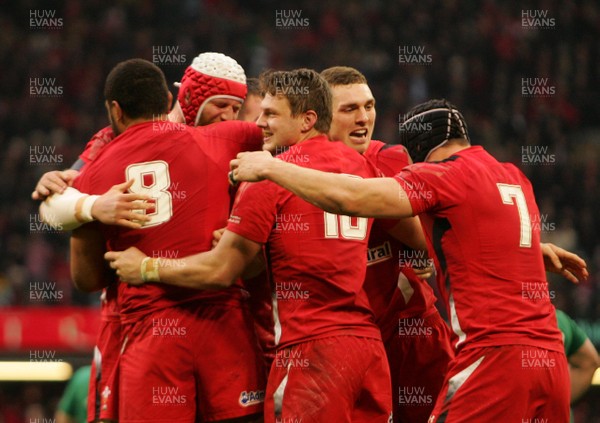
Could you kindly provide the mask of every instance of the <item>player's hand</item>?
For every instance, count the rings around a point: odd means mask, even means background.
[[[425,266],[427,267],[418,268],[414,267],[412,268],[416,276],[420,278],[421,279],[429,279],[435,272],[435,270],[433,266]]]
[[[131,247],[124,251],[111,251],[105,253],[104,258],[108,261],[111,268],[115,270],[117,275],[121,281],[134,285],[140,285],[144,283],[141,273],[141,263],[147,256],[138,249],[134,247]]]
[[[31,199],[42,201],[53,193],[58,193],[62,194],[68,187],[72,185],[72,181],[78,176],[79,172],[77,170],[70,169],[63,171],[54,171],[46,172],[40,179],[31,195]]]
[[[226,229],[225,227],[214,231],[213,234],[212,246],[213,250],[215,248],[222,237],[224,232]]]
[[[576,283],[583,280],[587,280],[589,275],[586,262],[577,255],[550,243],[541,243],[541,245],[546,271],[552,272],[561,275],[571,282]]]
[[[277,160],[267,151],[260,151],[256,152],[249,152],[239,153],[236,158],[230,162],[231,171],[229,176],[230,182],[235,183],[243,181],[254,182],[265,179],[262,173],[272,161]]]
[[[133,184],[134,180],[129,181],[112,187],[95,201],[91,211],[93,217],[103,223],[110,225],[117,225],[133,229],[139,229],[147,222],[152,218],[142,213],[147,209],[154,208],[155,204],[143,202],[151,198],[145,195],[130,193],[125,193]]]

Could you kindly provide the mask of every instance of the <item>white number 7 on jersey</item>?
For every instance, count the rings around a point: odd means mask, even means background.
[[[521,186],[497,183],[498,188],[500,192],[501,197],[504,204],[516,205],[519,214],[520,222],[520,247],[525,247],[530,248],[532,243],[532,231],[531,222],[527,205]]]

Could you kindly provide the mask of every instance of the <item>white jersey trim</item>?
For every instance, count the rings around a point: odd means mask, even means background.
[[[463,331],[460,324],[457,314],[455,306],[455,302],[452,293],[449,297],[449,301],[451,320],[451,326],[454,333],[458,336],[458,340],[455,345],[455,348],[459,348],[457,347],[466,340],[466,335]]]

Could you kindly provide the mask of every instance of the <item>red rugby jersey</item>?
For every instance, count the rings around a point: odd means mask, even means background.
[[[444,273],[440,290],[447,304],[454,336],[453,344],[457,349],[515,344],[531,345],[557,351],[562,351],[562,340],[556,322],[548,290],[540,245],[539,212],[529,180],[512,164],[500,163],[479,145],[460,151],[442,162],[417,164],[408,167],[394,177],[407,193],[415,214],[419,214],[431,245],[435,250]]]
[[[429,259],[420,252],[415,252],[408,249],[400,242],[388,234],[387,230],[397,223],[396,219],[391,221],[375,219],[369,240],[367,269],[364,287],[367,293],[378,324],[384,333],[386,327],[392,331],[397,330],[398,319],[419,316],[423,315],[434,308],[436,299],[432,289],[427,282],[415,276],[413,272],[406,272],[409,286],[399,286],[399,276],[400,270],[406,267],[427,265]],[[386,176],[391,177],[395,175],[405,167],[412,163],[404,146],[386,144],[382,142],[373,140],[364,155],[370,161]]]
[[[135,246],[151,257],[176,258],[210,250],[213,230],[225,226],[229,211],[228,177],[229,161],[241,151],[257,150],[262,148],[262,131],[253,123],[232,121],[194,128],[182,124],[160,121],[133,125],[103,148],[92,162],[85,166],[81,174],[75,181],[75,187],[90,194],[101,194],[114,185],[132,179],[136,181],[129,191],[144,193],[154,198],[155,208],[146,212],[154,218],[141,229],[135,230],[114,226],[103,226],[108,250],[122,250]],[[186,302],[200,300],[212,303],[230,303],[242,297],[240,286],[233,286],[223,291],[202,291],[160,284],[149,283],[138,287],[120,283],[119,294],[121,321],[135,320],[140,314]]]
[[[270,268],[271,291],[275,324],[275,342],[279,348],[314,339],[337,335],[351,335],[381,339],[379,331],[375,324],[366,294],[362,288],[366,264],[366,249],[370,224],[369,219],[335,215],[323,211],[270,181],[241,185],[227,229],[255,242],[265,244]],[[339,142],[329,142],[325,136],[317,136],[293,146],[277,158],[303,166],[330,172],[350,174],[365,178],[378,176],[377,170],[355,151]]]

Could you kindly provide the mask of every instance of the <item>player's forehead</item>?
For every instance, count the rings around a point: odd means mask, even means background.
[[[335,108],[352,105],[363,105],[376,102],[368,84],[358,83],[357,84],[341,85],[337,85],[331,86],[332,95],[334,107]]]
[[[211,104],[218,107],[237,106],[241,106],[242,102],[238,100],[229,98],[216,98],[209,100],[207,104]]]
[[[269,110],[274,111],[281,113],[291,113],[291,108],[289,102],[285,96],[281,95],[276,95],[274,96],[268,93],[261,99],[261,108],[264,112]]]

